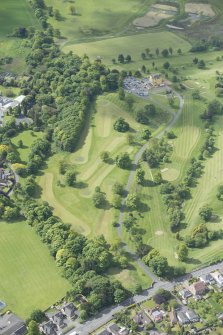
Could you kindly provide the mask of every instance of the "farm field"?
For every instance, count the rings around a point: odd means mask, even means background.
[[[39,308],[44,310],[63,297],[70,288],[69,284],[61,275],[58,270],[52,257],[50,256],[49,251],[40,240],[33,229],[24,222],[7,223],[0,221],[0,275],[1,279],[0,284],[1,299],[7,303],[6,309],[12,310],[23,318],[27,318],[30,314],[32,310]]]

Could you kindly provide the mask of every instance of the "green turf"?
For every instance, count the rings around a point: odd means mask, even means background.
[[[33,310],[39,308],[44,310],[63,297],[66,293],[70,286],[67,281],[63,278],[56,267],[55,262],[49,253],[49,250],[43,244],[33,229],[24,222],[8,223],[0,222],[0,290],[1,298],[7,305],[6,309],[10,309],[23,318],[27,318]]]
[[[63,49],[66,52],[72,51],[80,55],[86,54],[92,59],[96,59],[99,55],[105,63],[111,65],[113,58],[117,58],[120,53],[124,54],[125,56],[129,54],[131,55],[134,62],[131,66],[129,67],[134,68],[134,64],[138,66],[137,62],[141,62],[141,53],[145,51],[146,48],[150,48],[151,52],[155,54],[155,50],[157,47],[161,50],[165,48],[169,48],[170,46],[175,50],[180,47],[184,53],[190,49],[190,44],[186,41],[174,34],[170,32],[161,31],[163,32],[150,33],[146,33],[137,35],[114,38],[95,42],[66,45]]]

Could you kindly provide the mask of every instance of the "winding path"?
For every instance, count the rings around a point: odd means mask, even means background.
[[[136,154],[134,160],[133,166],[134,166],[133,170],[130,173],[127,184],[125,188],[125,195],[127,195],[128,194],[130,190],[135,176],[136,170],[136,168],[144,152],[148,147],[149,145],[149,141],[142,146]],[[172,128],[180,116],[182,112],[184,104],[184,100],[182,96],[178,93],[175,90],[174,94],[178,97],[179,101],[179,108],[176,114],[172,112],[173,116],[173,118],[170,123],[155,136],[156,138],[160,138],[168,131]],[[125,249],[129,254],[137,263],[143,270],[146,274],[150,276],[154,283],[163,283],[157,276],[152,273],[150,269],[138,258],[136,254],[135,254],[130,250],[129,246],[125,244]],[[125,243],[123,240],[122,233],[123,220],[125,209],[125,204],[126,198],[122,198],[122,206],[120,212],[117,229],[117,232],[122,242]]]

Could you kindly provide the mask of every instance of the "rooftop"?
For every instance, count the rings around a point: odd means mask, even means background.
[[[11,335],[13,334],[22,335],[26,333],[26,327],[24,321],[14,314],[12,313],[7,313],[2,316],[0,316],[0,335]]]

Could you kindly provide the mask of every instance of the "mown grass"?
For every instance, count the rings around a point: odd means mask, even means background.
[[[33,229],[24,222],[7,223],[0,221],[0,286],[1,298],[7,305],[6,310],[12,310],[23,318],[27,318],[33,310],[39,308],[44,310],[63,297],[70,288],[69,283],[63,278],[56,267],[55,262],[49,253],[49,251],[40,240]]]

